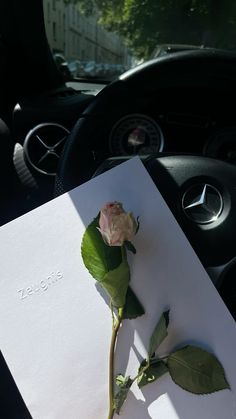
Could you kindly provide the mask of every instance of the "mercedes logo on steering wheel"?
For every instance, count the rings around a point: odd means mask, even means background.
[[[195,223],[200,224],[207,224],[215,222],[219,217],[222,212],[223,208],[223,200],[222,196],[218,190],[213,186],[209,184],[199,184],[191,187],[187,190],[183,196],[182,203],[182,208],[187,217]]]

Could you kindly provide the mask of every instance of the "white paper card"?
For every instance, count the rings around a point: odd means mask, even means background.
[[[135,375],[140,361],[145,355],[151,333],[160,315],[165,309],[170,308],[170,320],[169,335],[158,354],[163,355],[181,344],[197,344],[212,351],[223,364],[231,389],[204,396],[191,395],[174,384],[168,374],[141,391],[135,386],[130,393],[122,411],[121,419],[224,419],[236,419],[236,364],[235,360],[236,334],[235,323],[211,282],[190,245],[139,159],[135,158],[121,165],[1,228],[0,235],[0,274],[1,282],[0,305],[0,347],[33,419],[106,419],[108,406],[107,388],[108,378],[107,370],[108,354],[111,331],[111,316],[107,305],[95,286],[95,282],[84,267],[80,253],[81,241],[85,228],[97,214],[102,205],[108,201],[115,200],[122,202],[125,208],[140,217],[140,230],[134,241],[138,255],[129,257],[132,270],[132,287],[146,309],[145,316],[125,323],[120,332],[116,355],[116,372]]]

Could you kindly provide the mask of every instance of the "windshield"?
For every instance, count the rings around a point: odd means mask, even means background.
[[[49,43],[57,66],[66,78],[83,78],[112,80],[130,68],[148,59],[165,55],[169,53],[184,50],[209,47],[236,50],[236,2],[231,0],[168,0],[43,0],[46,31]]]

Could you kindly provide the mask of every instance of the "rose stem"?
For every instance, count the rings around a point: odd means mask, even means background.
[[[118,312],[118,317],[115,323],[112,328],[112,334],[110,346],[109,361],[109,412],[108,419],[112,419],[114,415],[114,358],[115,348],[118,332],[122,322],[123,312],[123,308],[120,308]]]
[[[118,332],[122,322],[123,318],[123,314],[124,308],[120,308],[118,311],[118,316],[116,322],[114,322],[114,315],[113,306],[111,302],[112,317],[113,321],[112,330],[112,334],[110,346],[109,361],[109,412],[108,419],[112,419],[114,416],[115,411],[114,406],[114,356],[116,343]],[[123,246],[125,245],[121,246],[121,251],[122,259],[124,262],[127,258],[125,246]]]

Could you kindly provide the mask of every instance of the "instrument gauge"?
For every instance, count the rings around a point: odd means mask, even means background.
[[[114,126],[110,134],[109,143],[110,151],[113,156],[124,155],[139,155],[150,154],[162,151],[164,146],[164,139],[162,131],[160,127],[154,119],[142,114],[130,114],[120,119]]]

